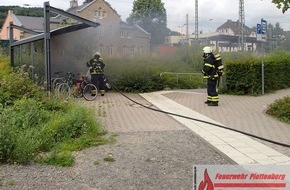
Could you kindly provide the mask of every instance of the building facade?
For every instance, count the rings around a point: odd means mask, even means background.
[[[126,23],[121,21],[120,15],[116,12],[109,3],[103,0],[85,0],[82,5],[79,6],[77,0],[70,0],[70,7],[67,12],[101,24],[96,30],[96,37],[99,44],[97,50],[103,54],[108,56],[113,55],[119,55],[123,56],[126,55],[145,54],[150,52],[150,41],[151,35],[147,32],[137,25],[130,25]]]
[[[107,56],[116,55],[122,56],[129,55],[136,55],[150,53],[150,41],[151,35],[143,29],[137,25],[130,25],[121,21],[120,15],[113,9],[109,3],[104,0],[85,0],[82,5],[79,6],[77,0],[70,0],[70,7],[66,12],[70,13],[95,22],[100,23],[100,26],[93,30],[91,29],[84,29],[82,33],[77,34],[82,35],[90,34],[88,36],[95,45],[89,46],[94,48],[92,52],[98,51]],[[13,14],[13,10],[9,12],[1,29],[0,34],[0,39],[9,39],[9,23],[12,22],[16,25],[40,32],[44,31],[44,19],[40,17],[21,16]],[[75,21],[71,20],[59,15],[55,17],[50,17],[50,26],[51,30],[67,25],[74,24]],[[32,34],[16,29],[13,29],[14,40],[19,40],[31,36]]]
[[[213,49],[219,52],[227,52],[238,51],[240,50],[239,43],[239,25],[238,21],[236,22],[229,20],[226,21],[226,22],[217,28],[215,32],[207,33],[202,33],[198,35],[200,37],[197,39],[195,39],[195,34],[192,34],[188,36],[188,40],[186,35],[176,36],[168,36],[166,39],[166,44],[169,45],[174,46],[183,45],[187,43],[188,42],[190,42],[190,44],[197,42],[200,44],[209,45],[213,47]],[[245,34],[246,41],[244,45],[245,49],[243,50],[248,51],[255,51],[257,47],[256,32],[249,28],[245,26],[244,28],[245,28],[244,34]]]

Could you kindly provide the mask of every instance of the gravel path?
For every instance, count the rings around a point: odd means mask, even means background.
[[[28,166],[10,165],[2,165],[0,171],[0,189],[15,189],[52,190],[56,189],[69,190],[87,190],[94,189],[107,190],[152,189],[156,190],[169,189],[192,189],[192,168],[193,164],[207,165],[218,164],[234,164],[231,160],[206,143],[182,125],[177,122],[169,116],[146,109],[133,103],[119,94],[115,93],[108,93],[103,97],[101,97],[92,103],[85,102],[88,106],[96,108],[100,121],[110,134],[116,133],[117,135],[115,143],[87,149],[79,152],[75,152],[76,162],[75,166],[69,168],[65,168],[32,164]],[[129,97],[143,104],[149,104],[137,94],[128,94]],[[114,160],[113,162],[103,161],[109,154]]]

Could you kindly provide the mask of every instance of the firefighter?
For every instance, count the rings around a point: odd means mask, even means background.
[[[104,96],[105,94],[104,74],[104,70],[105,64],[103,61],[102,57],[101,59],[101,54],[98,52],[97,51],[92,59],[90,59],[87,63],[87,67],[88,65],[91,76],[91,83],[92,83],[97,86],[97,87],[100,91],[101,96]],[[92,93],[94,93],[93,91]]]
[[[219,99],[217,91],[217,84],[219,76],[215,67],[215,57],[212,51],[212,48],[208,46],[207,46],[203,48],[203,53],[204,63],[203,67],[202,72],[204,75],[203,79],[204,78],[207,79],[207,91],[208,97],[207,95],[207,100],[205,103],[209,106],[218,106]]]

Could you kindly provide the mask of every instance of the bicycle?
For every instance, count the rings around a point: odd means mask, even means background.
[[[66,80],[59,85],[57,89],[57,96],[60,98],[67,99],[71,97],[72,96],[76,98],[80,98],[83,97],[88,101],[90,101],[95,100],[98,94],[98,88],[93,84],[89,82],[85,76],[81,75],[79,79],[78,80],[74,79],[74,74],[70,72],[68,72],[67,75],[68,76]]]
[[[90,101],[95,100],[98,94],[98,88],[93,84],[88,81],[86,77],[82,75],[79,80],[76,80],[72,86],[72,93],[74,97],[79,98],[83,97],[88,101]]]
[[[67,75],[67,77],[63,79],[61,83],[57,85],[56,90],[56,96],[59,98],[64,99],[66,100],[70,98],[71,94],[71,86],[73,85],[74,81],[74,77],[75,75],[73,73],[69,72],[65,74]]]
[[[58,71],[53,74],[57,77],[51,78],[52,85],[51,90],[52,88],[52,92],[55,92],[61,83],[65,82],[65,78],[60,75],[62,72],[63,71]]]

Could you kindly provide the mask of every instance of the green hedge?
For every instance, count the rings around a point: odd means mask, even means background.
[[[261,94],[262,90],[262,66],[261,68],[262,59],[261,57],[253,56],[253,55],[243,59],[233,59],[225,61],[225,73],[226,73],[225,77],[226,81],[223,87],[223,92],[227,93],[240,94],[247,94],[256,95]],[[290,78],[289,80],[290,72],[290,53],[285,51],[280,52],[276,52],[272,54],[266,55],[264,59],[264,70],[265,92],[269,92],[290,87]]]
[[[114,57],[105,59],[106,66],[105,69],[105,74],[113,84],[115,86],[120,90],[126,92],[135,92],[133,93],[148,92],[162,90],[166,88],[177,89],[184,89],[193,88],[204,87],[204,83],[202,80],[202,75],[198,76],[194,76],[190,77],[189,75],[185,76],[180,75],[177,83],[176,75],[167,75],[163,77],[159,76],[163,72],[186,73],[191,73],[196,72],[194,68],[190,65],[185,62],[181,61],[176,55],[168,55],[165,57],[160,56],[156,57],[153,56],[149,57],[140,57],[122,58],[118,58]]]

